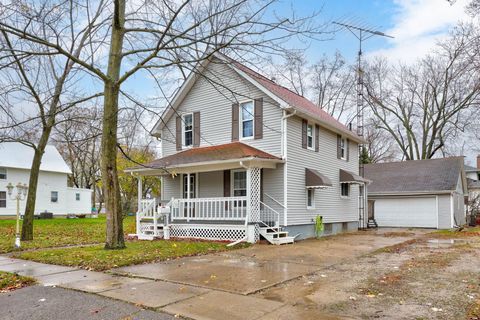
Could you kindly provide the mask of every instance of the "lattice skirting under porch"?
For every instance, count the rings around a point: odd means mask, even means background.
[[[210,240],[223,240],[234,241],[242,239],[246,236],[246,226],[242,225],[202,225],[172,224],[169,226],[170,234],[170,238],[192,238]]]

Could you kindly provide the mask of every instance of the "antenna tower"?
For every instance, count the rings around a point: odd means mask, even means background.
[[[350,24],[338,22],[333,22],[333,23],[346,29],[352,33],[359,41],[359,47],[357,59],[357,97],[356,101],[357,107],[357,112],[356,116],[357,120],[357,135],[364,139],[364,87],[362,63],[362,54],[363,56],[362,46],[363,42],[375,36],[387,37],[388,38],[393,38],[393,37],[382,32],[361,26],[357,26]],[[371,226],[377,226],[376,222],[373,216],[368,218],[368,222],[366,222],[365,215],[365,209],[368,205],[367,200],[366,184],[360,188],[359,211],[359,228],[364,229]],[[359,172],[362,177],[364,177],[364,165],[362,159],[366,145],[361,143],[359,146]]]

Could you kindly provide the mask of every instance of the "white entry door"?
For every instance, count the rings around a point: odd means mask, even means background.
[[[435,197],[408,197],[402,198],[375,199],[374,215],[378,226],[389,227],[409,227],[432,228],[437,228],[437,220],[438,218]]]

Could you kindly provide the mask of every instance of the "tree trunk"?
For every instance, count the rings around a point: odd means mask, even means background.
[[[42,159],[50,134],[51,128],[47,128],[47,129],[43,131],[39,142],[35,149],[34,156],[32,163],[31,170],[30,168],[29,186],[25,211],[22,225],[21,240],[26,241],[33,240],[33,227],[34,213],[36,202],[36,197],[40,167]]]
[[[117,133],[118,111],[118,101],[120,89],[118,81],[121,67],[122,51],[124,36],[125,10],[125,0],[114,0],[114,14],[112,22],[112,30],[107,73],[108,79],[105,83],[104,94],[104,108],[103,121],[102,144],[101,167],[106,209],[106,238],[105,249],[118,249],[125,248],[123,229],[123,220],[120,197],[120,192],[117,169]]]

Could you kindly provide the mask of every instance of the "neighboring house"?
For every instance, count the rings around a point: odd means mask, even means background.
[[[201,63],[182,86],[151,132],[161,140],[162,158],[129,170],[132,174],[161,176],[162,199],[168,201],[170,209],[160,209],[169,213],[168,234],[173,237],[192,237],[212,239],[257,241],[259,233],[268,240],[286,238],[285,242],[293,241],[292,235],[304,238],[315,236],[315,222],[318,215],[323,218],[325,235],[344,231],[357,230],[359,223],[359,196],[366,180],[359,177],[358,146],[362,139],[315,104],[241,64],[217,53],[213,58]],[[141,200],[137,232],[139,236],[164,234],[160,226],[147,223],[144,218],[158,214],[151,200]]]
[[[464,157],[450,157],[448,158],[382,163],[365,165],[365,177],[373,182],[368,186],[369,213],[373,215],[379,227],[416,227],[446,229],[466,224],[464,198],[467,194],[467,187],[463,161]]]
[[[68,174],[71,174],[71,170],[65,162],[56,148],[49,145],[46,149],[42,159],[38,183],[35,211],[36,215],[45,211],[51,212],[56,215],[75,214],[83,214],[90,213],[91,209],[91,190],[67,187]],[[20,143],[0,143],[0,215],[5,216],[16,215],[16,200],[12,200],[8,195],[6,186],[11,183],[15,186],[19,183],[28,185],[29,181],[31,164],[34,154],[33,149]],[[26,201],[21,201],[20,213],[23,215],[25,208]],[[16,194],[16,189],[13,190],[14,194]]]

